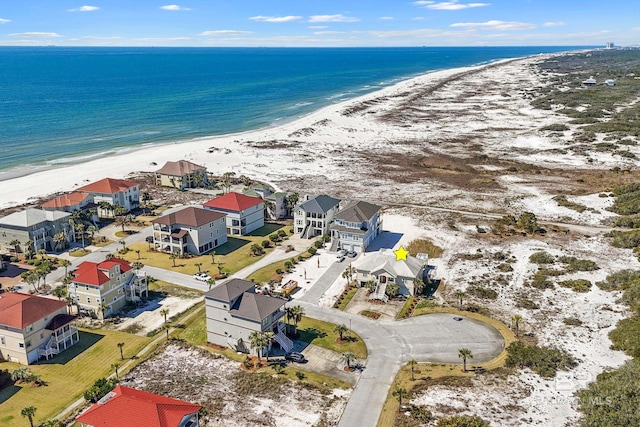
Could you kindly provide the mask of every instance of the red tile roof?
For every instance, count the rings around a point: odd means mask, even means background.
[[[203,206],[215,209],[220,209],[222,210],[239,212],[264,202],[262,199],[256,197],[246,196],[246,195],[234,192],[230,192],[230,193],[223,195],[208,201]]]
[[[0,325],[15,328],[22,329],[46,317],[59,310],[67,305],[66,301],[62,301],[36,296],[17,293],[13,293],[5,292],[0,295]]]
[[[83,414],[77,418],[78,422],[97,427],[177,427],[185,416],[198,412],[202,406],[118,385],[112,390],[113,395],[106,402],[94,404]]]
[[[101,286],[111,280],[106,272],[110,269],[119,264],[121,273],[131,270],[132,268],[128,261],[118,258],[111,258],[98,264],[87,261],[81,263],[74,272],[75,277],[74,282],[97,286]]]
[[[61,208],[74,206],[79,204],[85,201],[92,196],[86,193],[78,192],[74,192],[72,193],[63,195],[51,200],[46,202],[41,205],[43,207],[55,208],[57,209]]]
[[[78,191],[99,193],[108,194],[114,194],[118,192],[124,191],[127,189],[138,185],[138,183],[132,181],[108,178],[106,178],[84,186],[77,189]]]

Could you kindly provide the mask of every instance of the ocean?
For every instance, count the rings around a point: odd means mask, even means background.
[[[486,63],[501,59],[578,49],[574,47],[309,48],[122,48],[0,47],[0,180],[15,173],[71,163],[145,145],[239,132],[277,125],[297,118],[330,104],[363,94],[425,72]]]

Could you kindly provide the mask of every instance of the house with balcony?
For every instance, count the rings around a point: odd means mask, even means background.
[[[93,201],[97,206],[98,216],[102,218],[110,218],[114,217],[114,212],[112,208],[107,208],[104,206],[123,206],[126,213],[139,207],[140,199],[140,195],[139,184],[133,181],[109,178],[106,178],[78,188],[77,191],[91,195],[93,197]]]
[[[153,230],[153,243],[156,250],[182,256],[188,253],[199,255],[206,253],[227,242],[226,224],[226,214],[197,207],[188,207],[152,220]]]
[[[290,351],[293,347],[293,343],[285,334],[285,325],[282,321],[286,300],[256,293],[256,286],[254,282],[241,279],[230,279],[214,287],[205,294],[207,337],[208,342],[221,346],[228,347],[241,352],[250,353],[249,335],[253,332],[273,332],[275,336],[275,342],[285,351]]]
[[[81,311],[93,312],[100,318],[108,317],[117,313],[124,307],[127,301],[136,301],[148,295],[146,276],[143,272],[136,271],[128,261],[118,258],[111,258],[99,263],[86,261],[81,263],[73,273],[74,277],[68,288],[69,295]]]
[[[364,201],[356,201],[348,204],[340,209],[340,211],[334,215],[334,219],[330,227],[332,241],[331,248],[332,251],[340,250],[353,251],[357,253],[365,252],[367,247],[382,231],[381,207]]]
[[[313,197],[307,197],[305,201],[296,206],[294,210],[294,232],[303,238],[310,239],[319,236],[327,235],[331,232],[329,227],[335,215],[339,210],[339,206],[340,200],[326,195],[318,195]]]
[[[248,196],[240,193],[231,192],[210,200],[203,205],[205,209],[221,213],[226,215],[226,224],[227,234],[232,235],[246,235],[259,228],[264,227],[264,202],[261,198]]]
[[[42,357],[49,358],[65,350],[79,341],[79,336],[76,321],[76,317],[68,314],[66,301],[18,293],[0,293],[0,359],[23,364],[32,364]]]
[[[93,197],[91,194],[82,192],[73,192],[68,194],[64,194],[48,201],[42,204],[41,208],[48,211],[54,211],[56,210],[70,213],[77,210],[84,210],[95,206],[93,203]]]
[[[83,427],[200,427],[199,412],[202,406],[171,398],[119,385],[78,417],[76,421]]]
[[[390,249],[381,249],[378,251],[362,256],[353,262],[352,266],[355,270],[354,280],[362,287],[369,281],[373,281],[376,285],[375,291],[371,293],[369,298],[387,301],[386,288],[389,283],[394,283],[398,285],[400,294],[407,295],[415,295],[415,287],[414,282],[418,279],[428,284],[434,279],[435,267],[428,265],[428,254],[419,254],[415,257],[407,255],[405,259],[398,259],[395,252]]]
[[[16,240],[21,243],[19,246],[24,253],[27,249],[24,244],[29,241],[33,242],[33,251],[36,252],[43,249],[49,251],[55,250],[54,236],[62,232],[68,242],[73,238],[70,228],[69,220],[71,216],[69,213],[56,210],[50,211],[32,208],[29,208],[22,211],[16,212],[7,216],[0,218],[0,244],[2,244],[2,248],[8,252],[14,250],[14,246],[9,243]]]
[[[184,160],[166,162],[164,166],[155,172],[156,185],[171,187],[181,189],[191,188],[209,184],[206,167]]]

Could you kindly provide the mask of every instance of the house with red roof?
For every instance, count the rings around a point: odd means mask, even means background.
[[[182,256],[188,253],[198,255],[208,252],[227,242],[226,227],[226,214],[191,206],[152,220],[154,245],[157,250]]]
[[[100,318],[108,317],[120,311],[128,301],[137,301],[144,295],[148,296],[148,292],[145,272],[136,271],[128,261],[116,257],[97,263],[87,261],[80,263],[73,273],[74,277],[69,286],[69,295],[80,310],[95,314]]]
[[[119,385],[110,392],[76,419],[83,427],[200,427],[198,412],[202,406]]]
[[[106,178],[78,188],[77,191],[91,195],[95,204],[98,205],[98,216],[105,218],[114,217],[113,207],[117,205],[125,207],[126,213],[138,207],[140,196],[139,184],[133,181],[109,178]]]
[[[66,301],[25,294],[4,292],[0,296],[0,360],[6,360],[24,364],[30,364],[35,362],[41,357],[49,358],[63,351],[80,340],[76,324],[76,317],[68,314]]]
[[[206,209],[226,214],[226,222],[227,234],[232,235],[246,235],[259,228],[264,226],[264,200],[258,197],[254,197],[235,192],[231,192],[221,196],[217,197],[205,203],[203,206]]]
[[[41,205],[42,209],[50,211],[58,210],[59,211],[71,212],[82,209],[87,209],[93,206],[93,197],[91,194],[82,192],[73,192],[68,194],[64,194],[46,202]]]

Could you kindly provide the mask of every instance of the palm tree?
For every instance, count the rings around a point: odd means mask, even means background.
[[[138,249],[136,249],[135,252],[137,255],[137,259],[140,260],[140,252],[142,252]]]
[[[109,305],[105,302],[102,302],[99,306],[99,310],[101,311],[103,322],[105,321],[105,313],[110,309]]]
[[[65,277],[69,276],[68,275],[68,267],[71,266],[71,262],[69,260],[65,259],[59,259],[61,260],[59,262],[60,266],[64,267],[65,271]]]
[[[13,246],[13,249],[16,255],[18,254],[19,248],[20,243],[18,239],[14,239],[7,243],[11,246]]]
[[[125,226],[129,224],[133,218],[129,215],[119,215],[117,216],[116,217],[115,222],[117,225],[122,227],[122,232],[125,233]]]
[[[122,251],[124,252],[126,249],[126,241],[124,240],[119,240],[118,243],[122,245]]]
[[[124,342],[121,342],[117,344],[117,345],[120,351],[121,359],[122,360],[124,360],[123,349],[123,348],[125,344]]]
[[[166,325],[167,321],[167,315],[169,314],[169,310],[165,308],[160,310],[160,314],[164,316],[164,322]]]
[[[292,193],[286,197],[286,206],[288,209],[290,214],[293,209],[294,209],[298,202],[299,198],[299,194],[297,193]]]
[[[169,257],[172,261],[173,267],[176,267],[175,261],[177,257],[178,256],[174,253],[172,253]]]
[[[266,346],[266,340],[263,333],[258,331],[254,331],[249,334],[248,338],[250,343],[250,347],[256,350],[258,357],[258,363],[261,364],[261,357],[262,351]]]
[[[82,245],[83,249],[85,246],[85,225],[83,224],[76,224],[75,227],[75,231],[79,233],[81,237]]]
[[[168,341],[169,337],[169,332],[171,327],[171,323],[169,322],[165,322],[165,323],[162,327],[163,331],[164,329],[166,333],[166,338]]]
[[[53,238],[53,242],[55,243],[55,250],[56,250],[61,246],[64,248],[63,242],[64,243],[66,239],[66,236],[64,232],[59,232],[61,233],[56,233]]]
[[[34,284],[39,281],[39,279],[35,271],[36,270],[32,270],[21,273],[21,275],[20,275],[23,280],[34,287],[34,291],[37,292],[37,288]]]
[[[21,416],[25,418],[28,418],[31,427],[34,427],[33,418],[37,410],[37,408],[33,406],[29,406],[24,408],[21,410]]]
[[[223,265],[225,264],[219,261],[217,264],[218,271],[221,276],[223,273]]]
[[[215,279],[211,278],[207,280],[207,284],[209,285],[209,290],[211,290],[211,289],[216,282]]]
[[[44,261],[46,259],[47,251],[46,249],[42,249],[38,251],[38,255],[42,256],[41,257],[41,261]]]
[[[418,363],[417,360],[413,359],[412,359],[407,362],[407,363],[410,367],[411,371],[411,380],[414,381],[415,379],[414,374],[414,370]]]
[[[425,288],[425,284],[423,280],[419,279],[414,279],[413,283],[414,287],[414,291],[413,295],[416,296],[422,295],[422,292],[423,294]]]
[[[302,318],[305,314],[305,311],[303,307],[299,305],[295,305],[297,306],[292,307],[293,311],[294,329],[294,335],[297,335],[297,330],[298,322],[302,320]]]
[[[111,365],[112,370],[113,369],[114,369],[116,378],[116,380],[119,380],[119,374],[118,370],[120,366],[121,365],[117,362],[116,362]]]
[[[268,365],[269,361],[268,359],[269,355],[269,350],[271,346],[271,345],[275,339],[275,334],[272,332],[265,332],[263,333],[265,344],[265,349],[267,350],[266,355],[266,362]]]
[[[90,232],[90,237],[93,242],[94,235],[98,230],[98,229],[95,225],[91,225],[86,228],[86,230],[89,234]]]
[[[472,359],[473,357],[471,350],[470,350],[466,348],[461,348],[463,349],[459,349],[458,357],[463,359],[463,371],[466,372],[466,367],[467,359]]]
[[[209,255],[211,256],[212,260],[212,264],[216,264],[215,259],[216,251],[214,250],[212,251],[211,251]]]
[[[113,215],[114,210],[114,206],[108,202],[106,201],[101,201],[98,203],[100,210],[104,211],[104,217],[110,216]]]
[[[348,280],[348,283],[351,283],[353,279],[353,275],[355,274],[356,270],[350,263],[349,265],[342,274],[342,277]]]
[[[43,286],[46,286],[46,279],[47,275],[51,272],[51,263],[49,262],[44,262],[33,271],[35,271],[38,278],[43,280]]]
[[[392,396],[397,398],[399,403],[398,412],[402,411],[401,410],[402,404],[402,399],[406,397],[408,393],[406,389],[398,385],[396,385],[392,393]]]
[[[295,311],[292,305],[291,307],[285,307],[284,311],[285,313],[285,319],[287,326],[291,326],[290,323],[290,321],[295,317],[294,311]]]
[[[59,286],[54,289],[53,288],[52,294],[57,297],[61,300],[66,297],[67,293],[67,289],[63,286]]]
[[[357,360],[356,359],[355,355],[351,352],[343,352],[340,357],[340,359],[346,363],[348,369],[351,369],[351,363],[355,362]]]
[[[339,337],[340,341],[343,341],[343,334],[348,330],[347,326],[343,324],[338,324],[333,330],[333,332],[339,334]]]
[[[519,336],[519,325],[522,320],[523,320],[521,316],[518,314],[514,314],[516,315],[512,316],[511,321],[512,321],[514,326],[516,338],[517,337]]]
[[[202,262],[197,262],[199,263],[194,263],[194,264],[197,268],[198,269],[198,273],[201,273],[201,270]]]
[[[33,251],[33,247],[34,243],[32,240],[29,240],[24,243],[25,249],[24,248],[25,256],[28,258],[26,259],[30,259],[32,255]]]
[[[463,299],[466,297],[466,293],[465,292],[460,290],[456,290],[454,293],[454,296],[458,302],[459,306],[459,309],[463,309],[462,308]]]
[[[117,204],[115,205],[114,205],[112,210],[114,215],[117,216],[123,216],[127,211],[126,209],[123,205]]]

